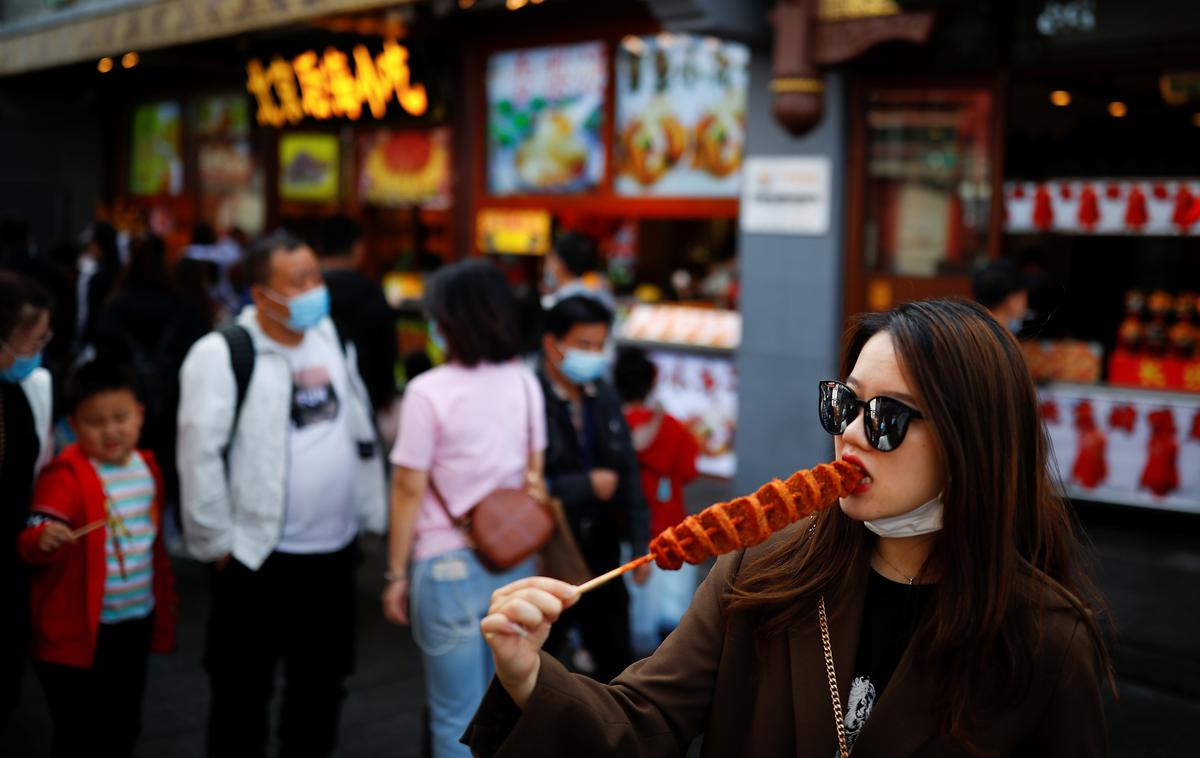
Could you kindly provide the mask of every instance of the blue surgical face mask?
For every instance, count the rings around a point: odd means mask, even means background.
[[[431,319],[427,323],[428,338],[430,342],[438,351],[443,356],[447,355],[447,345],[443,336],[437,326],[436,322]]]
[[[560,367],[564,375],[572,382],[576,384],[587,384],[602,377],[607,367],[608,361],[607,355],[603,352],[597,352],[568,348],[563,349],[564,357]]]
[[[328,291],[324,284],[285,300],[271,292],[272,299],[287,305],[289,316],[283,323],[295,332],[303,332],[315,326],[329,314],[329,296]]]
[[[40,351],[31,355],[22,356],[15,353],[3,342],[4,350],[13,356],[14,361],[12,365],[0,372],[0,381],[16,384],[22,382],[30,376],[42,363],[42,355]]]

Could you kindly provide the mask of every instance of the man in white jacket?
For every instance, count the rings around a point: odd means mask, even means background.
[[[315,253],[301,241],[279,232],[257,243],[246,260],[254,306],[244,309],[237,323],[253,347],[249,381],[239,390],[228,331],[209,334],[194,345],[182,367],[177,448],[185,539],[194,557],[212,563],[212,606],[205,662],[211,689],[208,749],[211,756],[262,756],[267,744],[268,710],[278,660],[284,661],[285,687],[279,736],[283,754],[329,755],[335,747],[345,677],[354,666],[354,550],[360,525],[382,533],[386,509],[384,472],[367,397],[350,345],[344,351],[328,313],[328,300]]]

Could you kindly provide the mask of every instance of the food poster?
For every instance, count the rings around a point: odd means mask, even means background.
[[[1079,499],[1196,513],[1200,513],[1200,394],[1153,392],[1054,383],[1039,390],[1039,409],[1051,444],[1054,465],[1068,495]]]
[[[264,230],[266,212],[263,189],[263,172],[256,162],[249,142],[244,140],[229,141],[217,140],[200,143],[196,149],[203,218],[210,219],[218,230],[240,229],[248,234],[257,235]]]
[[[381,130],[360,135],[359,141],[359,177],[360,195],[365,202],[386,207],[417,206],[429,209],[444,209],[450,206],[450,132],[446,127],[429,130]]]
[[[703,356],[671,351],[653,351],[648,354],[659,372],[651,401],[660,403],[666,412],[679,420],[693,433],[702,452],[696,466],[701,474],[731,479],[736,472],[735,436],[737,420],[737,402],[738,380],[732,357]]]
[[[242,93],[230,93],[200,98],[196,104],[194,120],[194,133],[197,138],[208,139],[214,138],[243,139],[248,137],[250,132],[250,110],[247,98]]]
[[[183,164],[181,152],[181,112],[178,102],[169,101],[138,106],[133,113],[130,173],[130,190],[133,195],[146,197],[170,195],[180,195],[183,190]]]
[[[336,134],[293,132],[282,134],[279,139],[279,196],[285,200],[316,202],[334,202],[338,199],[339,179],[339,142]]]
[[[616,61],[616,91],[617,125],[614,149],[616,168],[615,188],[618,194],[636,196],[738,197],[745,146],[749,49],[741,44],[688,35],[663,34],[655,36],[626,38],[618,50]]]
[[[603,180],[605,153],[602,135],[608,72],[605,44],[594,43],[520,50],[495,54],[489,61],[487,79],[488,115],[488,190],[491,195],[578,193],[596,188]]]

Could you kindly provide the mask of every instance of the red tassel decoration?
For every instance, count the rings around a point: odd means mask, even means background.
[[[1140,232],[1148,220],[1148,215],[1145,194],[1135,185],[1130,189],[1125,217],[1126,226],[1132,231]]]
[[[1195,218],[1191,217],[1191,213],[1194,202],[1194,198],[1186,184],[1180,183],[1175,199],[1172,221],[1177,227],[1181,234],[1186,234],[1195,222]]]
[[[1084,185],[1081,193],[1078,214],[1078,222],[1083,231],[1092,232],[1100,219],[1100,214],[1097,195],[1091,185]]]
[[[1041,231],[1048,231],[1053,224],[1053,212],[1050,195],[1048,191],[1044,185],[1039,185],[1035,195],[1034,203],[1033,220],[1034,226]]]

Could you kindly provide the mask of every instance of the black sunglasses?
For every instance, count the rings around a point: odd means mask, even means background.
[[[925,418],[919,411],[895,399],[880,395],[865,401],[859,399],[851,388],[839,381],[827,380],[819,383],[820,393],[818,410],[822,426],[831,435],[842,435],[858,414],[860,407],[865,408],[864,431],[868,441],[875,449],[885,452],[895,450],[903,441],[911,419]]]

